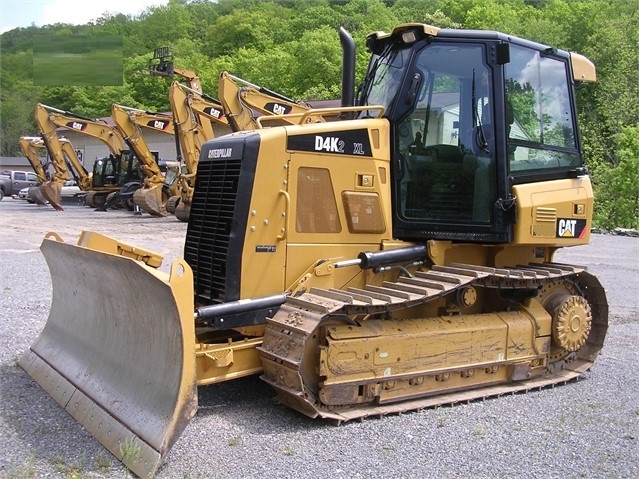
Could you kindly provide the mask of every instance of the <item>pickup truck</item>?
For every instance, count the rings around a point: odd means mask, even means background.
[[[5,195],[10,196],[17,196],[21,189],[32,186],[36,186],[40,183],[37,175],[33,172],[29,172],[10,170],[5,170],[0,172],[0,201]]]

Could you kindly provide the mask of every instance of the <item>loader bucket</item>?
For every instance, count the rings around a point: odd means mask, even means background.
[[[158,184],[147,188],[146,186],[135,191],[133,196],[133,200],[136,205],[153,216],[167,216],[166,203],[166,199],[163,192],[163,184]]]
[[[63,209],[61,202],[61,185],[57,183],[52,181],[48,181],[41,185],[40,191],[46,200],[48,200],[52,207],[57,210],[62,211]]]
[[[168,275],[129,257],[65,243],[54,233],[49,233],[42,243],[41,248],[50,270],[53,288],[51,312],[42,333],[18,362],[59,404],[135,474],[144,478],[153,476],[168,452],[197,410],[195,355],[195,337],[193,316],[192,271],[183,260],[175,260]]]

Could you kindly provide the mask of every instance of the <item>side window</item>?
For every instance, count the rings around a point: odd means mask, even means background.
[[[28,181],[32,181],[37,182],[38,180],[38,178],[36,174],[34,173],[27,173]]]
[[[505,83],[507,104],[512,113],[509,119],[508,134],[509,168],[511,172],[568,167],[581,166],[581,161],[577,151],[573,114],[571,109],[567,81],[567,64],[560,60],[541,56],[539,52],[513,45],[511,49],[511,62],[505,66]]]
[[[22,172],[15,172],[14,175],[14,179],[18,181],[26,181],[27,177],[26,173]]]

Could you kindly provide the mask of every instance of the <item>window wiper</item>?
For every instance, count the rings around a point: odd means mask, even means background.
[[[389,55],[393,45],[389,43],[375,60],[373,64],[367,73],[365,78],[359,87],[357,104],[360,106],[367,104],[369,95],[372,88],[374,78],[375,78],[378,71],[383,62]]]
[[[476,87],[476,71],[477,70],[473,69],[472,82],[472,90],[471,94],[472,108],[472,115],[475,120],[477,124],[477,129],[474,140],[481,149],[482,150],[489,154],[488,144],[483,128],[483,127],[477,106]]]

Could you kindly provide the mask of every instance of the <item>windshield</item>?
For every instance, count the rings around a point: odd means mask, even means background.
[[[359,105],[382,105],[388,110],[400,88],[410,50],[395,50],[393,51],[387,51],[373,57],[365,80],[362,88],[362,92]]]

